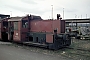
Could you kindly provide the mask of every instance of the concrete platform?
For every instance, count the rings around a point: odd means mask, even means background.
[[[45,54],[40,53],[31,51],[26,49],[23,49],[18,47],[5,45],[0,45],[0,60],[73,60],[62,56],[58,56]],[[0,44],[9,44],[11,44],[6,42],[4,43],[4,42],[0,42]]]

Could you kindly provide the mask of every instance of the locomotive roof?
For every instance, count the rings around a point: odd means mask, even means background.
[[[12,17],[7,21],[21,21],[23,17]]]

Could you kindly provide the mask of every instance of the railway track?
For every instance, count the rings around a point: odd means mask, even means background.
[[[74,58],[74,56],[78,57],[76,56],[82,57],[82,60],[84,59],[86,60],[90,59],[90,50],[89,50],[78,48],[66,47],[64,48],[67,50],[69,50],[69,52],[67,51],[65,51],[68,57],[68,54],[72,56],[72,57],[69,58]],[[88,59],[85,59],[86,57]],[[65,56],[66,56],[66,55],[65,54]]]
[[[78,50],[82,51],[86,51],[90,52],[90,50],[86,50],[81,48],[76,48],[68,47],[64,47],[68,49]]]
[[[31,47],[40,48],[43,49],[41,48],[49,50],[51,49],[48,49],[47,46],[43,45],[39,45],[31,44],[19,43],[11,42],[19,46],[23,46],[28,47],[26,46]],[[86,51],[90,52],[90,50],[85,49],[81,48],[77,48],[65,46],[66,47],[61,48],[63,49],[63,48],[67,49],[76,50],[82,51]],[[42,47],[46,47],[46,48],[44,48]],[[55,51],[57,50],[52,50]],[[59,48],[59,50],[60,50],[60,49]]]

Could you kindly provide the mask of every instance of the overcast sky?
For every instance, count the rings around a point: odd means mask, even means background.
[[[82,16],[82,18],[86,18],[86,14],[87,14],[87,18],[90,18],[90,6],[89,8],[90,4],[90,0],[0,0],[0,14],[8,14],[12,16],[23,16],[27,14],[40,15],[43,19],[47,19],[52,17],[52,6],[50,5],[53,5],[53,18],[57,18],[56,17],[57,14],[61,14],[62,18],[63,16],[63,7],[64,9],[64,19],[75,18],[76,17],[77,18],[81,18],[81,14]]]

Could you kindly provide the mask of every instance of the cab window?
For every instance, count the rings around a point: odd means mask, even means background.
[[[14,22],[14,30],[18,30],[18,22]]]
[[[22,28],[28,28],[28,21],[26,20],[22,20]]]
[[[3,26],[8,27],[8,22],[7,21],[3,21]]]

